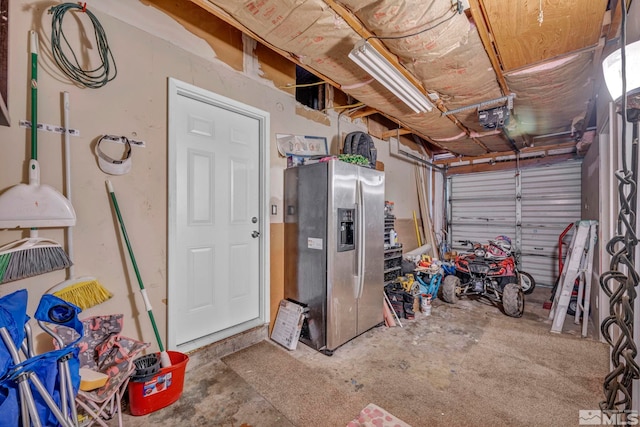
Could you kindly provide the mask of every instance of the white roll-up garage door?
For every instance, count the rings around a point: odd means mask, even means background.
[[[581,219],[581,162],[572,162],[564,164],[532,169],[523,169],[521,178],[522,196],[522,230],[521,261],[523,270],[532,274],[538,284],[552,286],[558,275],[558,237],[568,225]],[[563,240],[567,246],[571,241],[572,231]],[[563,256],[567,253],[566,246],[563,250]]]
[[[511,237],[516,252],[520,254],[521,269],[533,275],[539,286],[552,286],[557,275],[558,237],[567,225],[580,219],[581,207],[581,162],[574,161],[555,165],[520,170],[520,184],[514,171],[488,172],[453,176],[449,178],[449,229],[450,241],[454,249],[463,249],[457,242],[462,239],[483,242],[503,234]],[[570,242],[570,233],[563,241]]]
[[[500,235],[515,236],[516,214],[516,189],[514,171],[497,172],[456,175],[451,178],[451,190],[449,199],[451,206],[451,244],[454,249],[460,250],[465,248],[459,244],[459,240],[469,240],[483,243]]]

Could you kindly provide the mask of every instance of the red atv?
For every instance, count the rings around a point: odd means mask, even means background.
[[[486,246],[469,241],[460,241],[464,245],[469,245],[473,248],[471,252],[458,255],[455,261],[456,273],[445,277],[442,286],[442,299],[449,303],[455,303],[460,296],[477,296],[484,297],[496,303],[501,303],[505,314],[512,317],[521,317],[524,311],[524,293],[520,282],[524,274],[533,280],[529,274],[517,271],[515,261],[510,251],[510,240],[504,236],[504,239],[498,239],[503,235]]]

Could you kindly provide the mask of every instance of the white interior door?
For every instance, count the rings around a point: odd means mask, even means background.
[[[170,173],[170,213],[169,266],[170,270],[169,293],[169,341],[175,348],[198,347],[264,322],[261,283],[261,245],[266,229],[261,204],[261,154],[265,123],[264,116],[256,116],[253,111],[246,111],[231,101],[211,93],[197,94],[179,89],[170,106],[170,150],[169,169],[174,168],[175,174]]]

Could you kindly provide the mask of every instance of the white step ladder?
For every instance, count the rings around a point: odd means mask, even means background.
[[[577,300],[577,307],[575,317],[575,323],[579,325],[581,314],[583,319],[582,336],[586,338],[589,318],[590,297],[594,249],[597,238],[597,220],[583,220],[575,223],[575,228],[571,243],[555,294],[553,304],[548,318],[553,320],[551,329],[552,333],[561,333],[576,280],[579,280]]]

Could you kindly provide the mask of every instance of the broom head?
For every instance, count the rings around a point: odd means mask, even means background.
[[[52,289],[51,293],[56,296],[81,308],[84,310],[106,301],[114,295],[105,288],[93,277],[79,277],[81,278],[67,280],[57,285]]]
[[[0,248],[0,283],[5,283],[54,271],[70,267],[72,263],[69,257],[61,246],[56,242],[50,239],[35,237],[30,237],[10,243]]]

